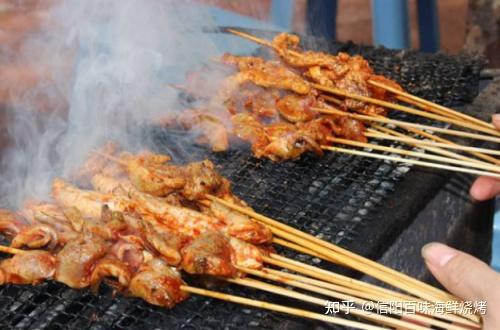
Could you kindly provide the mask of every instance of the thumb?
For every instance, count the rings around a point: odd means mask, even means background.
[[[497,294],[500,281],[500,276],[485,263],[469,255],[439,243],[429,243],[422,248],[422,254],[429,269],[439,282],[449,291],[460,298],[467,301],[488,301],[491,294]]]

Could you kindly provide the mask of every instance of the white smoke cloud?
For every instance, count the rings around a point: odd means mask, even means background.
[[[166,82],[175,77],[171,73],[177,74],[187,69],[195,69],[218,53],[209,35],[202,33],[202,28],[213,24],[212,18],[204,7],[189,6],[187,1],[143,0],[69,0],[55,2],[44,14],[44,23],[40,29],[24,42],[17,56],[18,60],[34,63],[44,78],[31,88],[11,96],[17,100],[16,107],[11,113],[7,133],[12,139],[11,147],[2,154],[2,172],[0,178],[0,204],[4,207],[16,207],[27,196],[42,198],[48,196],[51,179],[56,175],[65,175],[88,154],[90,150],[108,139],[116,140],[130,147],[140,146],[141,142],[133,131],[155,117],[178,108],[176,91],[166,87]],[[50,110],[40,113],[42,105]]]

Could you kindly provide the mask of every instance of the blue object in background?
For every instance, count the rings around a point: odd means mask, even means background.
[[[491,263],[492,267],[499,271],[500,271],[500,197],[497,197],[495,205],[495,211],[493,227],[493,231],[492,252],[492,258]]]
[[[372,3],[373,29],[373,37],[375,45],[379,46],[380,45],[393,49],[407,48],[410,46],[409,41],[409,29],[408,8],[406,0],[373,0]]]
[[[424,52],[437,52],[439,49],[439,20],[438,15],[437,4],[435,0],[419,0],[417,4],[418,16],[418,20],[420,43],[420,50]]]
[[[395,49],[408,48],[410,45],[408,7],[407,0],[372,0],[372,8],[374,25],[373,34],[375,45],[381,45],[386,47]],[[436,0],[418,0],[417,3],[420,50],[426,52],[437,52],[439,49],[439,20]]]
[[[271,11],[270,15],[272,24],[287,31],[291,30],[293,18],[295,0],[273,0],[271,4]]]
[[[337,5],[337,0],[314,0],[312,1],[308,1],[307,6],[307,20],[309,32],[312,35],[316,37],[321,37],[334,41],[336,38],[336,27]]]

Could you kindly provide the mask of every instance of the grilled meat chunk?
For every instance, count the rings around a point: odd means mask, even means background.
[[[167,308],[171,308],[189,297],[180,287],[185,284],[182,280],[178,272],[166,265],[166,263],[160,259],[155,258],[142,265],[130,282],[129,289],[129,294],[143,299],[149,303]]]
[[[191,274],[201,274],[228,277],[232,277],[236,275],[237,271],[232,262],[234,253],[229,241],[224,235],[218,232],[207,232],[194,240],[182,250],[182,269]]]
[[[76,289],[87,287],[90,283],[90,279],[93,266],[97,261],[107,254],[109,247],[103,239],[97,236],[89,234],[85,234],[76,240],[68,243],[57,255],[55,279],[67,285],[72,288],[78,288]]]
[[[56,258],[48,252],[42,251],[28,251],[21,254],[17,254],[11,258],[0,261],[0,277],[3,277],[3,282],[0,278],[0,283],[29,284],[37,284],[46,279],[52,278],[54,274],[56,265]]]

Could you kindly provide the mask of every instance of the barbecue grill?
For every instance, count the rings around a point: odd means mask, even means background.
[[[294,162],[277,163],[253,158],[250,151],[243,148],[235,149],[219,154],[210,153],[205,147],[193,144],[184,132],[150,127],[143,133],[148,135],[153,150],[172,155],[178,163],[209,158],[217,165],[219,171],[233,183],[234,192],[257,211],[370,258],[377,259],[422,279],[427,276],[417,254],[422,244],[430,238],[458,243],[462,237],[466,249],[474,251],[485,260],[488,256],[487,249],[479,250],[474,243],[475,237],[483,247],[490,227],[487,223],[471,229],[471,219],[483,217],[493,211],[489,204],[470,205],[466,193],[471,177],[432,170],[342,154],[328,153],[323,158],[307,155]],[[7,285],[0,288],[0,329],[106,329],[110,328],[145,329],[162,328],[213,329],[228,328],[299,329],[326,325],[195,296],[171,310],[154,307],[138,299],[125,297],[113,297],[111,289],[105,287],[96,295],[87,290],[76,291],[54,282],[46,282],[36,286],[23,286]],[[470,103],[478,93],[481,81],[480,73],[486,63],[482,57],[470,55],[425,54],[413,51],[398,51],[361,46],[351,43],[337,43],[304,36],[304,48],[364,55],[376,72],[395,80],[413,94],[434,102],[457,108]],[[215,285],[223,291],[258,299],[292,305],[294,301],[288,301],[270,294],[211,282],[203,285]],[[290,257],[319,265],[324,268],[334,267],[318,260],[291,252],[279,251]],[[472,104],[464,109],[480,118],[489,119],[484,109]],[[418,121],[405,115],[397,115],[398,120]],[[187,281],[191,283],[202,279],[192,278]],[[459,235],[466,228],[466,238]],[[430,124],[419,117],[418,122]]]

